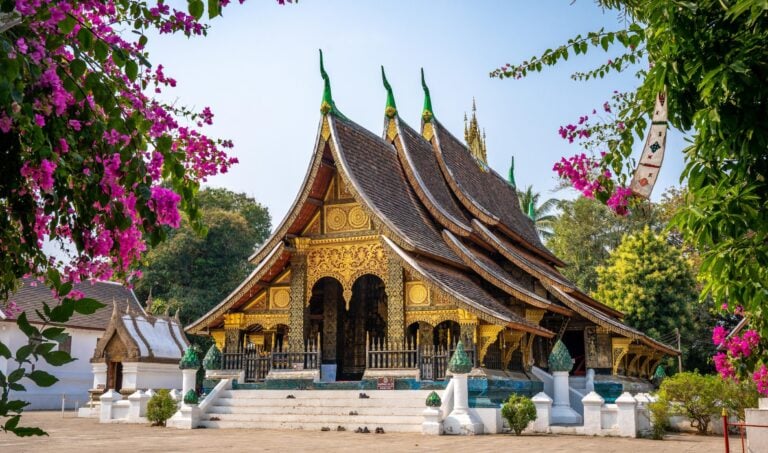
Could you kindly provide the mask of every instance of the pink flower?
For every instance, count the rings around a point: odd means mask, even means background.
[[[716,370],[720,374],[723,379],[730,379],[735,377],[735,370],[726,353],[721,353],[716,354],[713,358]]]
[[[718,346],[722,344],[726,339],[728,332],[723,326],[716,326],[713,330],[712,339],[713,343]]]
[[[180,222],[180,215],[177,207],[181,197],[171,190],[161,187],[152,187],[149,208],[156,214],[158,223],[162,225],[167,225],[177,229]]]
[[[752,379],[756,384],[758,392],[764,396],[768,396],[768,368],[763,364],[760,368],[753,373]]]
[[[45,120],[45,118],[43,116],[39,114],[35,114],[34,116],[34,120],[36,124],[40,127],[44,127],[46,123]]]

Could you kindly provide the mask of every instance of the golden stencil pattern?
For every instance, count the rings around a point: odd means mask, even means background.
[[[311,288],[322,277],[332,277],[340,282],[344,290],[343,296],[345,301],[349,302],[352,294],[352,286],[357,278],[366,274],[372,274],[387,282],[387,260],[382,247],[378,241],[354,242],[350,241],[345,243],[311,246],[307,255],[307,288]],[[311,290],[306,292],[311,295]]]

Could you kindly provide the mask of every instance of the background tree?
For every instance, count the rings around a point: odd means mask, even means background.
[[[627,28],[616,31],[600,30],[570,39],[567,43],[517,65],[507,64],[490,74],[497,77],[518,78],[594,48],[600,48],[612,54],[606,63],[587,71],[573,74],[574,79],[583,80],[604,76],[612,71],[636,70],[640,83],[635,91],[620,94],[615,121],[590,125],[569,125],[564,132],[564,137],[602,137],[606,153],[600,157],[566,159],[559,168],[574,185],[593,188],[598,199],[626,212],[626,203],[617,203],[616,196],[626,201],[632,194],[625,186],[634,166],[631,156],[635,139],[645,136],[649,114],[659,93],[665,92],[671,127],[690,133],[691,145],[684,150],[686,165],[681,177],[687,179],[690,199],[672,220],[686,242],[696,247],[702,256],[699,274],[702,284],[701,297],[711,297],[732,312],[742,306],[752,317],[752,324],[761,338],[753,354],[732,358],[740,377],[752,376],[761,392],[768,395],[768,350],[764,339],[768,337],[768,317],[764,316],[768,289],[768,181],[768,130],[763,122],[768,115],[768,87],[765,83],[768,64],[768,10],[762,0],[704,0],[693,2],[604,0],[597,2],[606,8],[618,10],[626,17]]]
[[[691,329],[690,312],[691,302],[697,298],[695,283],[690,266],[681,254],[680,250],[669,244],[663,236],[653,233],[648,227],[641,232],[625,236],[621,243],[610,255],[605,265],[597,268],[598,278],[598,286],[593,295],[602,302],[624,313],[626,323],[658,339],[679,328],[682,333]]]
[[[558,200],[551,198],[539,204],[541,194],[533,191],[533,186],[529,185],[522,191],[517,191],[520,207],[527,215],[532,216],[537,232],[544,241],[548,239],[553,235],[552,226],[556,217],[554,213],[557,207]]]
[[[172,314],[177,308],[183,325],[192,322],[208,311],[239,284],[253,268],[247,260],[256,246],[262,243],[270,233],[270,217],[267,209],[246,195],[219,188],[211,189],[206,188],[198,193],[202,215],[202,223],[207,231],[205,235],[198,234],[186,219],[182,220],[180,228],[172,233],[167,241],[159,245],[148,253],[142,271],[144,275],[136,284],[136,294],[145,301],[151,291],[153,301],[150,311],[162,314],[167,308]]]
[[[618,216],[605,206],[596,200],[584,197],[580,197],[574,200],[563,200],[558,203],[560,213],[552,222],[552,235],[546,242],[547,247],[557,256],[568,264],[561,270],[563,274],[586,292],[594,291],[597,287],[597,267],[605,263],[611,251],[617,247],[625,234],[641,231],[646,223],[652,223],[657,229],[661,227],[653,218],[654,207],[650,205],[635,211],[630,216],[624,217]]]

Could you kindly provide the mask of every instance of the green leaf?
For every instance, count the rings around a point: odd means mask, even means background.
[[[71,16],[67,16],[66,18],[62,20],[58,23],[58,27],[62,34],[67,34],[71,33],[74,28],[76,24],[76,20]]]
[[[24,377],[25,371],[26,370],[22,367],[15,370],[8,375],[7,380],[10,383],[14,383],[20,380]]]
[[[16,353],[16,361],[18,362],[22,362],[26,360],[30,355],[32,352],[34,348],[32,345],[28,344],[19,348]]]
[[[21,417],[20,415],[16,415],[11,417],[5,422],[4,429],[8,431],[12,431],[17,427]]]
[[[109,48],[107,44],[101,40],[97,40],[94,46],[94,53],[95,57],[99,62],[103,62],[107,57],[109,53]]]
[[[49,327],[51,328],[47,328],[42,331],[42,335],[46,338],[53,340],[57,339],[57,338],[63,334],[65,329],[60,327]]]
[[[195,19],[200,20],[204,12],[204,4],[202,0],[188,0],[188,8],[189,14],[193,16]]]
[[[95,299],[89,298],[84,298],[79,300],[74,303],[74,310],[81,314],[88,315],[92,314],[98,309],[105,307],[104,304]]]
[[[94,36],[92,32],[86,28],[81,28],[77,35],[77,39],[79,43],[82,50],[87,51],[91,50],[94,44]]]
[[[10,349],[2,342],[0,342],[0,356],[6,359],[8,359],[12,357],[12,355]]]
[[[208,15],[210,19],[212,19],[217,16],[221,15],[221,13],[220,0],[208,0]]]
[[[126,62],[125,69],[126,76],[132,81],[135,81],[138,74],[138,67],[137,63],[133,60],[129,58]]]
[[[20,412],[25,407],[31,404],[31,403],[21,400],[10,400],[6,405],[6,407],[7,411],[12,412]]]
[[[23,385],[16,383],[9,383],[8,385],[10,389],[11,390],[21,392],[26,391],[25,385],[24,387]]]
[[[26,375],[27,377],[33,381],[37,386],[42,387],[50,387],[59,380],[52,375],[46,372],[40,370],[36,370]]]
[[[21,331],[28,337],[36,337],[40,336],[39,330],[31,325],[27,319],[26,312],[23,312],[17,319],[17,324]]]
[[[75,360],[71,357],[69,353],[62,351],[55,351],[42,355],[48,363],[54,366],[60,366],[71,362]]]
[[[64,323],[68,321],[74,313],[75,301],[71,299],[64,299],[60,304],[52,309],[50,319],[54,322],[60,323]]]

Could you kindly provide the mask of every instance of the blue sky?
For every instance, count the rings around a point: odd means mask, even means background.
[[[227,174],[210,179],[209,184],[247,193],[269,208],[276,225],[290,207],[305,173],[317,131],[322,84],[318,69],[317,48],[323,48],[336,104],[345,115],[379,135],[382,129],[385,95],[378,68],[384,64],[402,118],[417,128],[423,99],[418,70],[424,66],[436,116],[459,137],[462,133],[464,113],[470,111],[473,96],[477,99],[479,124],[486,129],[489,164],[505,176],[511,156],[515,155],[517,186],[532,185],[546,197],[574,197],[574,192],[549,193],[557,183],[552,167],[560,157],[573,155],[579,150],[558,137],[557,128],[602,105],[614,90],[631,89],[639,82],[629,73],[589,82],[574,82],[569,77],[572,71],[587,69],[608,59],[612,55],[593,50],[587,57],[571,57],[568,62],[520,81],[492,79],[487,74],[502,64],[519,62],[582,32],[621,27],[617,12],[604,12],[591,1],[460,1],[456,0],[386,1],[301,0],[299,4],[281,7],[271,0],[249,0],[243,5],[234,3],[225,9],[225,16],[214,20],[208,38],[154,37],[150,42],[151,62],[164,65],[166,75],[176,78],[179,86],[168,94],[179,103],[196,108],[210,106],[216,115],[209,134],[233,140],[240,163]],[[678,184],[684,144],[680,132],[670,132],[666,158],[653,198],[657,199],[666,187]]]

